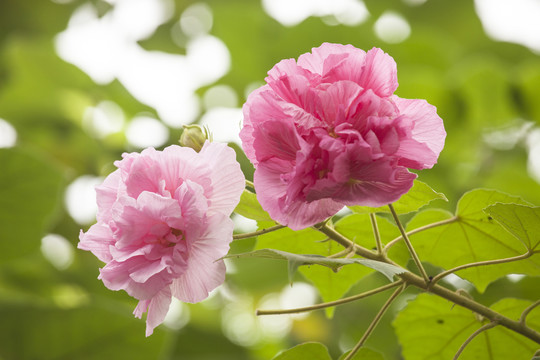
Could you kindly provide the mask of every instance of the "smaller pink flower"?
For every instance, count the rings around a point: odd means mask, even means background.
[[[396,62],[377,47],[365,52],[350,45],[325,43],[300,57],[297,61],[290,59],[282,60],[268,72],[267,84],[251,93],[243,107],[244,123],[240,134],[244,151],[255,167],[254,182],[259,202],[273,219],[296,230],[311,226],[333,215],[345,205],[383,206],[397,200],[410,189],[416,176],[407,169],[429,169],[435,164],[444,144],[446,134],[443,124],[434,107],[423,100],[398,98],[393,92],[398,88]]]
[[[199,154],[192,149],[173,145],[160,151],[150,148],[138,153],[124,154],[122,160],[114,163],[119,168],[108,176],[101,186],[96,187],[98,208],[97,221],[86,233],[81,232],[78,248],[90,251],[106,264],[100,271],[99,277],[110,290],[124,290],[139,301],[134,313],[139,318],[147,311],[146,337],[151,335],[154,328],[163,322],[173,296],[185,302],[195,303],[205,299],[211,290],[222,284],[225,278],[225,266],[221,258],[227,254],[232,237],[233,225],[230,215],[238,203],[245,184],[245,180],[233,150],[224,144],[206,142]]]

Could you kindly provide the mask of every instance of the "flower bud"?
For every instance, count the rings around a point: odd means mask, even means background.
[[[197,152],[201,150],[206,140],[212,141],[211,135],[206,127],[202,127],[198,125],[183,125],[184,129],[180,137],[179,142],[181,146],[185,147],[189,147],[193,149]]]

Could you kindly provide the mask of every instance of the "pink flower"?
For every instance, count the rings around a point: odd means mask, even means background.
[[[305,228],[332,216],[345,205],[383,206],[397,200],[411,188],[416,175],[409,172],[407,168],[420,169],[430,168],[436,163],[446,135],[443,124],[434,107],[423,100],[402,99],[393,94],[398,85],[396,65],[393,59],[381,50],[374,48],[367,53],[350,45],[324,43],[320,47],[300,56],[297,62],[293,59],[282,60],[268,72],[267,84],[251,93],[243,108],[244,124],[240,134],[245,152],[256,168],[254,182],[261,205],[277,221],[294,229]]]
[[[98,208],[97,221],[86,233],[81,232],[78,248],[90,251],[106,264],[100,271],[99,277],[110,290],[124,290],[139,301],[134,313],[139,318],[148,310],[146,336],[151,335],[154,328],[162,322],[168,310],[172,296],[186,302],[198,302],[206,298],[211,290],[222,284],[225,278],[225,266],[222,260],[216,261],[227,254],[232,237],[233,223],[229,216],[238,203],[245,184],[245,179],[232,149],[223,144],[207,142],[198,154],[192,149],[172,145],[161,151],[150,148],[138,153],[124,154],[122,160],[114,163],[119,168],[108,176],[102,185],[96,187]]]

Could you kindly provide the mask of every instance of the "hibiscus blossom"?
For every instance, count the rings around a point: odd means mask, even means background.
[[[441,118],[437,115],[435,107],[422,100],[400,98],[393,94],[398,85],[396,64],[391,57],[378,48],[365,52],[350,45],[324,43],[320,47],[300,56],[297,62],[293,59],[282,60],[268,72],[267,84],[251,93],[243,108],[244,122],[240,135],[245,153],[255,166],[254,182],[259,202],[273,219],[296,230],[310,226],[333,215],[345,205],[381,206],[394,202],[410,189],[416,176],[407,169],[429,169],[436,163],[446,135]]]
[[[160,151],[150,148],[138,153],[124,154],[122,160],[114,163],[118,169],[108,176],[101,186],[96,187],[98,208],[97,221],[86,233],[81,232],[78,248],[90,251],[106,264],[100,271],[99,279],[111,290],[124,290],[139,301],[134,313],[139,318],[147,311],[147,322],[146,335],[152,334],[154,328],[162,322],[168,310],[172,296],[186,302],[198,302],[206,298],[211,290],[222,284],[225,278],[225,266],[221,258],[227,254],[232,237],[233,225],[230,215],[238,203],[246,182],[235,157],[235,152],[224,144],[206,142],[199,154],[192,149],[173,145]]]

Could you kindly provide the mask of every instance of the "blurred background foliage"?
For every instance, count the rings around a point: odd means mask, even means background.
[[[461,194],[475,187],[489,187],[517,195],[534,204],[540,204],[540,64],[539,49],[489,38],[477,11],[485,1],[458,0],[376,0],[352,1],[212,0],[204,1],[168,0],[3,0],[0,4],[0,236],[0,359],[270,359],[280,350],[304,341],[320,341],[327,344],[334,358],[354,344],[363,332],[385,295],[373,297],[337,308],[331,320],[321,311],[302,317],[254,318],[254,308],[293,306],[321,301],[316,293],[299,274],[296,285],[288,286],[285,263],[246,259],[229,262],[227,283],[208,300],[197,305],[175,304],[167,321],[149,338],[144,338],[144,322],[132,317],[135,301],[122,292],[109,292],[97,278],[100,262],[90,254],[76,250],[79,230],[88,228],[94,220],[93,186],[114,169],[112,162],[126,151],[137,151],[146,146],[163,147],[178,141],[182,124],[197,122],[208,125],[217,140],[231,142],[248,178],[253,170],[236,141],[242,114],[240,108],[250,90],[262,84],[266,72],[282,58],[295,58],[324,42],[349,43],[366,50],[376,45],[391,55],[398,62],[399,97],[424,98],[436,106],[448,133],[446,145],[435,168],[421,173],[419,177],[451,201],[434,204],[452,211]],[[487,305],[506,294],[531,300],[538,295],[539,279],[515,276],[492,283],[484,293],[470,292]],[[367,344],[389,359],[399,359],[400,348],[390,324],[392,316],[388,314]],[[370,274],[348,290],[349,295],[384,283],[384,278]],[[256,245],[252,238],[232,244],[232,252],[249,251]],[[250,231],[255,225],[237,216],[238,231]],[[525,21],[531,15],[519,12],[516,6],[506,17]],[[540,38],[540,30],[529,28],[528,32]]]

